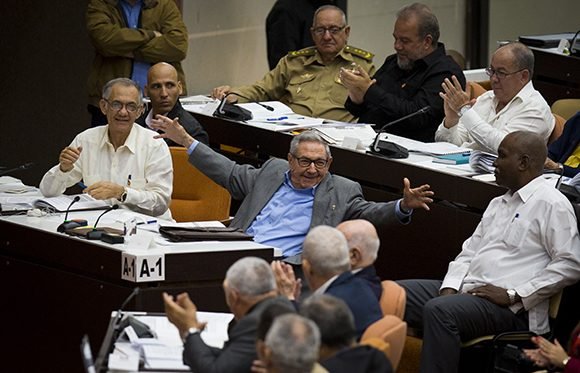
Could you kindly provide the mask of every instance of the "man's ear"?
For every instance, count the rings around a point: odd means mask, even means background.
[[[427,34],[424,39],[426,49],[430,48],[431,47],[433,42],[433,38],[432,35],[428,34]]]
[[[106,107],[107,103],[104,99],[101,99],[99,102],[99,104],[101,111],[105,116],[107,113]]]
[[[180,97],[183,93],[183,86],[181,82],[182,81],[178,81],[177,85],[179,94]]]
[[[354,247],[349,250],[350,263],[352,268],[354,268],[356,265],[362,261],[362,255],[360,251],[357,247]]]
[[[520,156],[519,166],[518,169],[522,171],[528,170],[530,166],[530,159],[529,155],[525,154],[524,154]]]

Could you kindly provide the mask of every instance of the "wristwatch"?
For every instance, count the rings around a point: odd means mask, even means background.
[[[188,329],[187,332],[182,339],[182,342],[185,343],[188,337],[193,334],[200,333],[201,331],[200,329],[195,327],[192,327]]]
[[[570,356],[567,356],[562,362],[564,368],[565,368],[571,358]]]
[[[468,104],[464,105],[457,111],[458,117],[462,117],[465,113],[466,112],[471,109],[471,105]]]
[[[124,203],[126,201],[127,195],[127,191],[125,187],[124,190],[119,200]]]
[[[510,289],[506,290],[509,299],[510,305],[514,305],[516,301],[516,290],[514,289]]]

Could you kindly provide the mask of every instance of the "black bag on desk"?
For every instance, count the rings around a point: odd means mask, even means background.
[[[246,234],[242,229],[223,227],[195,227],[190,228],[184,227],[176,227],[162,226],[158,229],[162,236],[173,242],[211,241],[229,241],[252,240],[253,236]]]

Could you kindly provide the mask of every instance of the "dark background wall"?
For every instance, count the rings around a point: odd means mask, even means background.
[[[86,81],[93,56],[93,50],[88,37],[85,25],[86,0],[37,1],[31,0],[1,0],[0,6],[0,79],[0,166],[14,167],[27,162],[36,163],[32,169],[14,174],[26,184],[37,185],[45,172],[58,162],[58,154],[63,147],[69,144],[77,133],[89,126],[89,116],[86,110]]]

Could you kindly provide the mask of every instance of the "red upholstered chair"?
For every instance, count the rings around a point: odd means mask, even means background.
[[[386,315],[381,319],[370,325],[365,331],[361,337],[361,343],[365,345],[365,341],[378,338],[389,344],[388,345],[388,349],[383,349],[386,353],[392,365],[394,370],[396,370],[402,355],[407,331],[407,324],[396,316],[390,315]]]
[[[404,317],[406,302],[406,294],[404,288],[397,284],[395,281],[386,280],[382,281],[382,285],[383,291],[380,300],[380,304],[383,315],[392,315],[396,316],[401,319],[405,318]]]

